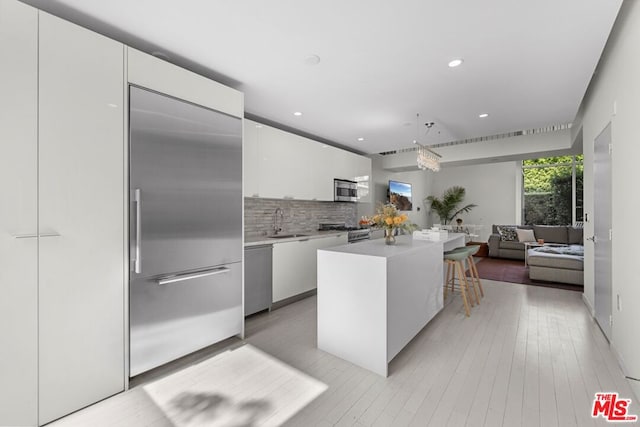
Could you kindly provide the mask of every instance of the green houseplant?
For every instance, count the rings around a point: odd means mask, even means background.
[[[477,204],[468,204],[460,208],[457,207],[463,202],[465,195],[465,188],[458,186],[454,186],[445,191],[441,199],[434,196],[429,196],[424,199],[424,204],[437,213],[442,224],[447,224],[460,214],[470,212]]]

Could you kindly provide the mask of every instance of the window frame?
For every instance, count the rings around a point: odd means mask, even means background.
[[[572,226],[577,223],[577,186],[576,174],[577,166],[582,165],[584,174],[584,154],[579,154],[577,155],[556,156],[542,157],[522,160],[520,165],[521,177],[521,223],[525,225],[526,198],[525,173],[527,169],[560,167],[571,167],[572,179],[572,209],[571,214]],[[547,163],[526,165],[525,162],[551,158],[552,157],[571,157],[571,162]],[[576,158],[580,156],[580,160]]]

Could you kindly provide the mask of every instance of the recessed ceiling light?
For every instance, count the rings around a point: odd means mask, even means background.
[[[482,113],[477,117],[481,118],[485,118],[489,116],[489,114],[487,113]]]
[[[313,66],[319,64],[320,60],[320,58],[319,56],[314,54],[311,54],[304,57],[303,62],[307,65]]]
[[[295,116],[301,116],[304,114],[301,112],[297,111],[292,114]]]
[[[359,141],[364,141],[364,137],[360,137],[356,139]]]
[[[452,60],[448,63],[448,66],[452,68],[460,66],[463,62],[463,59],[459,58]]]
[[[256,124],[255,127],[257,128],[261,128],[264,127],[260,124]]]

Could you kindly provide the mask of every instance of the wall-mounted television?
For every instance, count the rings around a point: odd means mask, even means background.
[[[394,205],[395,205],[398,210],[403,211],[412,211],[412,188],[411,184],[407,183],[400,182],[392,180],[389,180],[389,202]]]

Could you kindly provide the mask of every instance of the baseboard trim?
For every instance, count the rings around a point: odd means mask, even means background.
[[[271,310],[274,310],[306,298],[317,294],[317,289],[312,289],[312,290],[304,292],[300,294],[272,303]]]
[[[626,366],[626,365],[622,356],[615,346],[612,341],[610,344],[610,349],[614,355],[623,374],[632,391],[634,394],[634,398],[636,402],[640,400],[640,381],[630,378],[630,373]]]
[[[582,298],[583,302],[587,307],[592,318],[596,317],[595,316],[595,312],[594,308],[591,303],[587,298],[583,292],[582,294]]]

